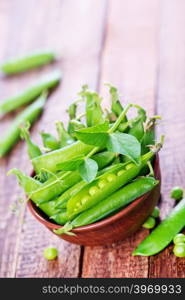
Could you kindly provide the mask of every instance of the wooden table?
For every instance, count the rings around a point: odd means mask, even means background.
[[[0,58],[3,59],[40,48],[52,48],[58,52],[61,57],[60,62],[56,63],[56,67],[63,70],[63,82],[48,100],[44,114],[34,127],[32,133],[34,140],[40,141],[39,133],[40,129],[54,131],[54,121],[67,118],[65,111],[69,103],[73,101],[82,84],[88,83],[90,87],[97,90],[107,98],[107,93],[104,83],[110,82],[117,86],[123,96],[123,102],[134,102],[145,106],[150,115],[157,114],[164,116],[158,132],[158,136],[162,133],[166,135],[165,146],[160,155],[162,174],[162,200],[160,204],[163,219],[174,205],[174,201],[169,198],[169,190],[175,185],[185,186],[185,78],[185,0],[179,0],[133,0],[77,0],[34,0],[30,1],[18,0],[0,0]],[[10,213],[9,205],[22,195],[14,177],[7,177],[6,172],[13,167],[17,167],[29,173],[31,168],[26,152],[25,144],[21,141],[8,156],[0,161],[0,277],[185,277],[185,260],[174,258],[171,246],[155,257],[132,257],[131,252],[138,243],[149,233],[144,228],[123,242],[105,247],[82,247],[70,244],[62,241],[50,233],[31,216],[27,209],[22,208],[19,219]],[[53,69],[55,66],[48,66],[39,70],[31,71],[26,74],[6,79],[0,78],[0,96],[2,100],[27,86],[45,72]],[[59,259],[48,263],[42,256],[43,249],[50,244],[54,244],[59,250]],[[14,116],[14,113],[0,122],[1,135]]]

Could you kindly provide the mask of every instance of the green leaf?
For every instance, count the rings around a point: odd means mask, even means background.
[[[73,171],[78,169],[79,165],[83,162],[84,158],[82,155],[81,157],[75,158],[77,159],[70,160],[57,164],[57,170],[69,171]]]
[[[79,165],[79,170],[80,174],[84,181],[89,182],[90,182],[96,177],[98,169],[98,165],[97,164],[93,159],[87,158]]]
[[[87,128],[81,129],[77,131],[76,132],[76,137],[80,140],[86,144],[92,145],[100,147],[104,146],[107,142],[108,138],[108,134],[107,132],[109,128],[109,122],[107,121],[102,124]]]
[[[124,155],[130,158],[134,163],[139,164],[140,160],[141,150],[141,146],[137,139],[133,136],[128,134],[116,132],[109,135],[109,136],[107,144],[107,149],[110,151],[119,153]]]

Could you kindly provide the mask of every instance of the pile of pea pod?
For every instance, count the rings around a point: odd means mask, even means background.
[[[20,131],[27,144],[28,154],[35,172],[35,176],[31,177],[16,169],[9,170],[9,174],[15,174],[28,197],[40,208],[51,221],[64,226],[54,233],[72,235],[71,229],[93,223],[117,212],[139,197],[153,189],[159,182],[154,177],[152,163],[155,155],[160,149],[163,142],[155,143],[155,126],[158,116],[148,118],[144,109],[138,105],[130,104],[123,107],[120,101],[117,89],[109,84],[109,88],[111,106],[108,110],[102,108],[102,99],[98,93],[90,90],[87,86],[83,86],[75,101],[70,105],[67,111],[69,118],[66,128],[60,120],[56,122],[56,136],[46,132],[41,132],[42,145],[38,146],[31,139],[27,126],[21,126]],[[133,117],[127,117],[131,109]],[[79,113],[84,109],[84,113]]]

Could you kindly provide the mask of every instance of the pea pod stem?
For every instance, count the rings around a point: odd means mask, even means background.
[[[3,63],[0,67],[4,74],[9,75],[11,75],[27,71],[28,70],[42,66],[47,64],[55,60],[56,59],[56,55],[51,51],[45,51],[47,50],[43,51],[39,51],[28,54],[25,56],[15,58],[11,59],[10,60]]]
[[[46,99],[45,94],[42,95],[42,96],[38,98],[38,100],[29,106],[18,115],[12,123],[2,139],[1,138],[0,145],[0,157],[4,156],[6,153],[10,151],[13,146],[17,142],[20,137],[20,126],[25,123],[29,121],[31,125],[38,118],[42,111],[43,110]]]
[[[158,253],[164,249],[173,239],[175,235],[181,231],[185,225],[185,197],[184,199],[180,201],[167,217],[145,238],[137,247],[134,251],[133,254],[134,256],[138,255],[145,256],[149,256],[154,255]]]
[[[46,76],[39,81],[32,85],[32,86],[21,93],[9,98],[5,100],[0,105],[0,115],[3,115],[12,111],[13,111],[22,106],[28,104],[34,100],[39,96],[41,95],[41,93],[52,88],[58,84],[61,78],[61,73],[57,71]]]

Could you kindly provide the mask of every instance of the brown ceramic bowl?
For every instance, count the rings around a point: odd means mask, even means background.
[[[93,224],[88,225],[77,228],[71,231],[75,233],[75,236],[64,235],[57,235],[61,238],[69,242],[81,245],[90,246],[111,244],[111,243],[122,240],[138,230],[143,223],[146,219],[152,212],[158,201],[160,196],[160,183],[151,191],[139,198],[138,198],[133,202],[114,215],[106,218]],[[63,227],[50,221],[39,209],[30,199],[28,202],[28,206],[31,212],[36,219],[51,231],[53,232],[53,229],[57,229]],[[160,180],[161,178],[159,162],[159,158],[157,154],[154,164],[154,171],[156,179]]]

